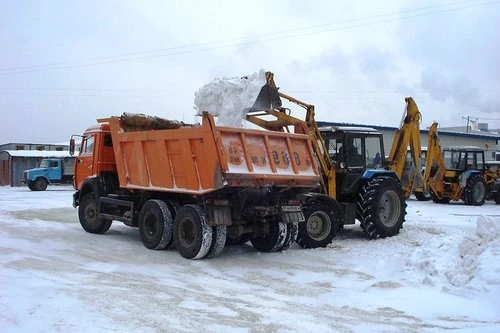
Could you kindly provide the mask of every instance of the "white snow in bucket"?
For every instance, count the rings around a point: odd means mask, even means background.
[[[228,77],[216,78],[211,82],[205,85],[195,93],[194,107],[197,111],[197,115],[201,115],[204,110],[217,117],[216,122],[218,126],[241,127],[245,118],[247,108],[252,107],[259,93],[261,88],[265,83],[265,70],[261,69],[260,71],[247,76],[237,77]]]

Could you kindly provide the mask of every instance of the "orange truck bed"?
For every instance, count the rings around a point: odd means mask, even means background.
[[[274,186],[283,187],[303,187],[314,188],[319,187],[321,179],[308,136],[304,135],[237,128],[217,127],[211,114],[204,113],[201,126],[151,130],[129,130],[118,117],[99,119],[100,123],[109,122],[120,187],[128,189],[151,190],[199,195],[215,191],[227,186],[246,187]]]

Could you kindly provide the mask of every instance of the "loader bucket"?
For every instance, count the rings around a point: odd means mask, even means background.
[[[266,76],[266,83],[261,89],[251,109],[252,110],[267,110],[281,107],[282,103],[278,92],[279,88],[275,84],[273,78],[273,74],[267,71]]]

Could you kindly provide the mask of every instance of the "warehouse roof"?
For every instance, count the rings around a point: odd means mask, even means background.
[[[6,153],[12,157],[41,157],[43,158],[58,157],[62,158],[67,157],[71,157],[71,156],[68,151],[60,151],[40,150],[5,150],[1,152],[0,153]]]
[[[500,140],[500,134],[488,132],[475,131],[466,133],[462,132],[449,131],[445,129],[438,128],[438,134],[441,136],[445,135],[448,136],[466,137],[471,138],[484,138]],[[378,130],[396,131],[399,128],[386,126],[368,125],[356,124],[348,123],[330,122],[318,121],[318,126],[322,127],[325,126],[344,126],[367,127],[374,128]],[[424,133],[428,133],[428,129],[421,129],[420,131]]]

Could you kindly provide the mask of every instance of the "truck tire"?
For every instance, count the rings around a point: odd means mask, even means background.
[[[98,213],[97,200],[95,194],[92,192],[86,194],[81,198],[79,206],[78,213],[80,223],[84,230],[90,233],[98,234],[102,234],[109,230],[112,220],[100,218],[98,218]]]
[[[272,252],[279,251],[283,246],[287,233],[287,228],[285,223],[279,222],[269,223],[269,232],[262,237],[252,237],[250,240],[255,249],[264,252]]]
[[[170,211],[173,220],[174,218],[175,220],[175,216],[176,216],[178,211],[181,207],[181,206],[177,201],[173,200],[166,200],[165,202],[167,205]]]
[[[224,248],[226,242],[227,230],[227,229],[225,225],[220,225],[222,226],[218,226],[212,227],[213,235],[212,239],[212,243],[208,252],[206,256],[206,258],[212,258],[217,256],[221,254]]]
[[[393,236],[399,233],[405,219],[406,209],[406,205],[404,193],[400,183],[395,179],[391,177],[377,177],[366,183],[362,188],[360,195],[360,199],[358,202],[358,214],[364,232],[372,239],[379,237],[383,238]]]
[[[335,212],[327,204],[316,201],[307,203],[304,207],[305,222],[299,223],[298,228],[298,232],[297,243],[304,248],[312,248],[325,247],[331,243],[336,234],[337,221]]]
[[[466,186],[464,190],[464,201],[466,205],[480,206],[484,204],[486,196],[486,184],[484,179],[481,174],[473,174],[468,178]]]
[[[33,181],[29,181],[27,182],[28,188],[32,191],[37,191],[37,189],[34,182]]]
[[[286,224],[287,229],[287,233],[283,244],[280,250],[280,251],[284,251],[288,250],[291,246],[297,239],[299,226],[298,227],[298,222],[292,222],[294,223],[290,223]]]
[[[142,241],[145,246],[150,249],[161,250],[167,248],[173,244],[173,220],[169,209],[166,203],[161,200],[148,200],[141,209],[139,216],[139,230]]]
[[[46,179],[44,178],[37,178],[35,182],[35,187],[37,191],[45,191],[48,185],[48,183]]]
[[[200,259],[206,256],[212,245],[213,233],[212,227],[208,225],[203,211],[201,207],[195,204],[189,204],[181,207],[178,212],[174,220],[174,230],[173,234],[175,246],[180,255],[188,259]]]

